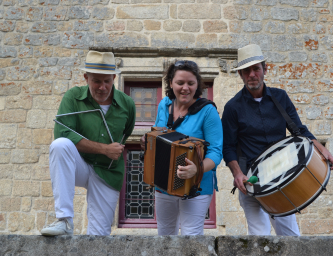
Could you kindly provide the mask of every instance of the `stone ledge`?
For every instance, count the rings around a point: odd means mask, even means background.
[[[53,237],[33,236],[11,235],[0,235],[0,255],[23,255],[27,256],[44,255],[64,255],[73,256],[82,255],[105,256],[150,255],[162,256],[165,255],[189,255],[193,256],[228,255],[245,255],[250,256],[273,255],[286,255],[290,256],[307,255],[332,255],[331,248],[333,248],[333,237],[326,236],[322,237],[293,237],[271,236],[220,236],[215,238],[214,236],[128,236],[124,235],[116,236],[65,236]]]

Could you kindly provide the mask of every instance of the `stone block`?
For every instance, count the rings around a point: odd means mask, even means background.
[[[11,150],[7,149],[0,149],[0,164],[8,164],[10,162],[11,154]],[[1,188],[2,184],[1,183],[1,179],[0,182],[0,195],[6,195],[2,193],[5,193],[3,192],[2,192]],[[8,195],[11,193],[7,194]]]
[[[218,4],[182,4],[178,5],[178,18],[183,19],[188,19],[189,16],[193,19],[220,19],[221,17],[221,6]]]
[[[105,29],[108,31],[124,31],[125,29],[125,22],[123,21],[106,21],[105,25]]]
[[[286,83],[286,89],[287,93],[313,93],[315,89],[315,87],[312,81],[306,80],[307,81],[301,80],[288,80]]]
[[[193,48],[195,45],[195,38],[193,34],[183,33],[174,33],[170,34],[160,33],[152,33],[151,38],[151,46],[154,47],[161,47],[182,48]]]
[[[31,58],[33,55],[33,47],[29,46],[20,46],[19,48],[19,52],[18,57],[21,58]]]
[[[214,21],[204,21],[203,24],[203,28],[205,33],[221,33],[226,32],[228,31],[228,27],[226,23],[222,21],[216,21],[212,20]]]
[[[115,10],[113,8],[105,7],[94,7],[94,8],[92,12],[92,18],[99,20],[108,20],[113,18],[115,13]]]
[[[289,61],[292,62],[303,62],[307,61],[308,57],[306,52],[303,52],[299,51],[297,52],[289,52]]]
[[[127,30],[132,31],[140,31],[144,28],[143,27],[142,21],[132,20],[128,20],[127,23]]]
[[[33,110],[29,110],[27,114],[27,120],[26,124],[27,128],[44,128],[46,124],[46,118],[47,114],[45,110],[37,109],[31,109]]]
[[[22,22],[17,22],[16,25],[16,32],[25,33],[27,33],[29,31],[30,27],[30,23]]]
[[[8,7],[5,13],[4,18],[7,20],[21,20],[23,19],[25,14],[23,9],[22,8],[12,7]]]
[[[52,183],[49,181],[45,181],[47,182],[41,182],[41,195],[44,197],[53,197],[52,187]],[[75,208],[75,200],[74,203],[74,212],[76,211]]]
[[[327,0],[313,0],[312,2],[311,0],[310,7],[320,8],[323,7],[327,7],[329,3],[329,1]]]
[[[316,88],[318,91],[329,92],[333,92],[333,82],[329,79],[321,79],[318,81],[316,81]]]
[[[169,32],[174,31],[178,31],[180,30],[182,26],[182,22],[177,20],[167,20],[163,22],[163,26],[164,30]],[[161,28],[157,26],[155,27],[157,28],[152,30],[158,30]]]
[[[66,48],[76,48],[85,49],[89,47],[94,45],[94,34],[91,32],[65,32],[63,36],[62,42],[62,46]]]
[[[322,23],[316,23],[314,26],[313,31],[314,33],[319,34],[325,34],[326,32],[326,25]]]
[[[327,119],[333,119],[333,107],[327,107],[324,111],[324,117]]]
[[[313,35],[304,35],[304,45],[307,50],[317,50],[319,46],[319,44],[317,36]],[[327,42],[327,44],[326,44],[329,48],[330,43],[329,42],[329,38],[326,39],[328,40],[324,40],[325,42],[323,43]],[[331,45],[333,45],[332,43]]]
[[[20,128],[18,129],[17,138],[17,148],[32,148],[32,131],[33,130],[24,128]]]
[[[8,83],[0,83],[0,95],[3,96],[16,95],[20,93],[21,91],[21,83],[14,82],[10,82]]]
[[[315,94],[317,95],[313,95],[312,102],[313,104],[318,105],[325,105],[329,103],[329,96],[321,94]]]
[[[34,210],[43,211],[54,211],[54,202],[53,198],[35,198],[37,199],[33,199],[33,203],[32,207]]]
[[[42,6],[55,5],[59,5],[60,0],[39,0],[39,4],[44,5]]]
[[[316,9],[302,9],[301,12],[300,19],[301,21],[312,22],[317,21],[318,17],[318,13]]]
[[[243,47],[249,44],[250,42],[250,41],[247,35],[237,34],[221,34],[219,38],[219,47],[223,49],[238,49]]]
[[[169,6],[164,4],[161,4],[157,5],[137,5],[123,6],[119,6],[117,7],[116,16],[117,19],[164,19],[169,19],[169,13],[168,15],[169,7]]]
[[[286,27],[284,22],[274,21],[268,21],[265,26],[264,30],[269,33],[272,34],[284,34],[286,31]]]
[[[322,119],[322,109],[319,107],[311,106],[309,106],[305,108],[306,115],[307,119],[312,120],[318,119]]]
[[[102,34],[98,36],[96,36],[96,45],[102,47],[145,47],[149,46],[149,41],[147,36],[143,34],[132,32],[113,32],[115,33],[110,33]]]
[[[39,34],[27,34],[24,38],[23,42],[24,42],[25,45],[29,45],[38,46],[42,45],[42,42],[43,36]]]
[[[42,58],[38,59],[39,64],[41,67],[45,67],[54,66],[57,64],[58,60],[58,58],[50,57],[52,58]]]
[[[321,37],[320,40],[321,45],[322,45],[326,48],[324,49],[331,50],[333,49],[333,36],[329,35],[327,36]]]
[[[46,128],[51,129],[53,129],[55,124],[55,122],[53,120],[57,114],[57,110],[49,110],[47,114]]]
[[[297,23],[293,24],[289,24],[287,29],[288,33],[293,34],[306,34],[310,32],[310,28],[308,24],[302,23]]]
[[[11,158],[11,162],[14,163],[22,164],[23,163],[34,163],[38,162],[39,156],[39,152],[38,150],[24,149],[14,149],[12,152]]]
[[[16,46],[21,44],[22,43],[23,35],[19,33],[6,33],[4,37],[4,41],[3,39],[5,45],[9,45]]]
[[[239,13],[238,13],[240,9],[238,7],[232,6],[227,6],[223,8],[223,16],[225,19],[232,20],[239,18]]]
[[[311,0],[280,0],[280,3],[283,4],[290,5],[296,7],[309,7],[309,1]]]
[[[177,4],[184,3],[193,3],[196,1],[194,0],[164,0],[165,3],[179,3]]]
[[[50,96],[38,96],[34,97],[33,102],[33,108],[38,109],[44,109],[42,110],[51,109],[58,109],[62,98],[61,96],[52,95]]]
[[[271,18],[268,9],[254,6],[254,7],[251,8],[251,11],[250,16],[251,20],[256,21],[260,21],[265,20]]]
[[[247,235],[247,229],[246,220],[244,214],[244,213],[227,212],[223,212],[219,214],[218,213],[217,223],[218,225],[222,225],[226,227],[226,234],[234,236],[235,235]]]
[[[26,20],[29,21],[37,21],[42,20],[43,14],[43,7],[30,7],[27,12],[26,15]]]
[[[273,48],[277,51],[290,51],[301,50],[303,49],[303,45],[301,39],[298,37],[287,35],[276,35],[278,36],[273,36]]]
[[[233,0],[233,4],[240,5],[248,5],[252,4],[252,0]]]
[[[215,34],[199,34],[196,39],[196,47],[201,48],[218,48],[217,37],[217,35]]]
[[[51,57],[53,53],[53,49],[51,47],[45,46],[41,46],[43,47],[34,47],[34,57],[36,58],[47,57]]]
[[[10,32],[14,30],[16,23],[15,21],[10,21],[4,20],[6,21],[0,21],[0,31],[6,32]]]
[[[92,31],[96,31],[98,32],[103,31],[103,22],[97,21],[85,21],[79,20],[81,21],[75,21],[74,24],[73,30],[76,31],[87,31],[91,30]]]
[[[57,23],[57,27],[58,31],[72,31],[73,29],[73,21],[58,21]]]
[[[177,9],[178,5],[176,4],[170,4],[170,18],[175,19],[177,19]]]
[[[56,32],[57,30],[57,23],[55,22],[43,21],[39,21],[34,23],[33,24],[31,28],[32,33],[33,32],[44,33],[49,33]]]
[[[317,135],[331,135],[332,133],[331,122],[329,121],[316,120],[314,124],[314,134]]]
[[[31,109],[32,105],[32,97],[29,95],[18,95],[16,96],[8,96],[6,100],[6,107],[10,109]]]
[[[145,20],[143,21],[143,25],[146,31],[147,30],[160,30],[161,28],[161,23],[160,21],[150,20]]]
[[[3,196],[9,196],[11,195],[12,187],[12,180],[9,180],[3,179],[1,180],[0,181],[0,195]],[[0,150],[0,155],[1,155],[3,150]]]
[[[16,140],[17,125],[15,124],[0,124],[0,148],[15,148]]]
[[[296,94],[298,95],[294,95],[293,98],[293,102],[296,104],[309,104],[311,102],[311,98],[306,94]]]
[[[16,167],[14,169],[14,173],[13,173],[15,181],[16,180],[30,180],[31,176],[31,170],[32,166],[30,165],[16,165]]]
[[[65,93],[68,89],[69,83],[68,81],[56,81],[53,87],[53,93],[57,95],[61,95]]]
[[[185,20],[183,23],[182,31],[183,30],[185,32],[199,32],[201,28],[201,24],[200,21],[196,20]]]
[[[299,11],[295,9],[291,8],[281,8],[273,7],[271,10],[271,15],[274,20],[278,20],[287,21],[296,20],[296,22],[299,18]]]
[[[45,7],[44,10],[44,20],[48,21],[49,20],[59,21],[68,20],[67,14],[68,10],[68,8],[63,6],[56,6],[58,7],[53,6],[51,7]]]
[[[25,122],[26,118],[26,110],[18,109],[14,109],[16,110],[4,110],[0,116],[2,116],[2,120],[0,120],[4,123],[16,123]]]
[[[73,6],[69,8],[68,15],[69,19],[89,19],[91,14],[92,9],[91,7],[79,6]]]
[[[251,33],[256,32],[260,32],[262,29],[262,23],[260,22],[254,22],[248,21],[250,22],[244,21],[243,26],[243,31],[245,32],[249,32]]]
[[[40,69],[40,77],[44,80],[58,80],[60,76],[62,78],[60,79],[69,80],[70,80],[72,76],[72,72],[70,67],[66,66],[54,66],[52,67],[44,67]]]
[[[51,81],[30,81],[32,82],[27,82],[23,87],[22,85],[23,92],[30,95],[30,94],[35,95],[43,94],[43,95],[52,93],[52,88],[53,82]]]
[[[95,5],[99,4],[106,5],[108,4],[110,0],[90,0],[89,3],[89,5]]]
[[[272,39],[270,35],[260,34],[255,34],[251,36],[251,43],[253,43],[259,45],[261,47],[262,51],[271,51],[272,49]]]
[[[330,220],[320,220],[302,219],[301,221],[301,225],[302,233],[306,235],[306,234],[310,235],[319,234],[329,234],[333,233],[333,222]]]
[[[35,215],[28,213],[12,212],[14,213],[10,213],[8,219],[8,231],[12,232],[21,231],[27,232],[32,230],[33,228],[34,230],[35,216]]]
[[[4,47],[0,47],[0,58],[10,58],[15,57],[13,58],[17,57],[17,52],[15,48],[10,46],[6,46]]]
[[[240,34],[242,30],[242,22],[238,21],[229,21],[229,29],[231,33],[238,33]]]
[[[3,0],[3,2],[1,0],[0,4],[2,2],[3,6],[14,6],[15,5],[15,1],[13,0]]]
[[[7,79],[9,80],[20,81],[24,81],[29,80],[33,77],[36,72],[34,67],[26,66],[22,66],[24,67],[18,66],[20,67],[9,67],[7,73]]]
[[[0,211],[7,212],[20,211],[21,205],[21,198],[3,197],[1,198],[0,199]]]
[[[53,131],[50,129],[33,129],[33,140],[34,144],[41,144],[50,145],[52,141],[52,135]]]
[[[59,48],[55,48],[53,54],[54,57],[70,57],[71,55],[71,50],[69,49]]]
[[[21,201],[21,211],[26,212],[30,212],[31,208],[31,197],[23,197]]]
[[[49,166],[33,165],[32,169],[31,170],[31,174],[32,180],[38,180],[43,181],[50,180],[50,177]]]
[[[242,209],[240,205],[239,206],[238,193],[232,194],[231,194],[229,190],[221,190],[223,191],[218,192],[222,194],[220,206],[221,208],[216,210],[223,212],[235,212],[242,211]]]
[[[48,45],[59,45],[60,43],[60,35],[54,34],[48,34],[43,37],[43,44]]]
[[[3,165],[2,165],[0,169],[0,180],[5,179],[12,179],[13,175],[13,165],[7,164]],[[7,151],[10,152],[7,150],[3,151],[2,152],[3,153]],[[1,151],[0,153],[1,154]],[[1,156],[0,157],[1,159]]]
[[[87,198],[83,195],[79,196],[77,194],[74,198],[73,202],[74,212],[78,212],[79,213],[83,212],[85,207],[84,208],[86,199]]]
[[[41,230],[46,224],[46,212],[37,212],[36,227],[37,230]]]
[[[61,66],[79,66],[81,62],[80,59],[81,58],[59,58],[58,61],[58,65]]]

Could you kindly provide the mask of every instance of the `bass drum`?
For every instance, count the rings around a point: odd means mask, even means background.
[[[272,217],[280,217],[299,212],[313,202],[321,193],[325,188],[329,180],[330,174],[330,166],[321,153],[308,138],[299,136],[292,136],[283,139],[274,144],[259,155],[253,162],[247,174],[248,177],[254,176],[258,176],[258,182],[252,186],[246,185],[247,193],[256,198],[267,213]]]

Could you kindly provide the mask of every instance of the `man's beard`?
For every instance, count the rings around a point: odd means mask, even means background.
[[[259,81],[258,80],[258,84],[257,85],[253,85],[251,86],[248,84],[246,85],[249,90],[253,90],[254,91],[260,89],[261,85]]]

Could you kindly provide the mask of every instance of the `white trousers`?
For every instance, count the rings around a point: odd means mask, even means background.
[[[49,163],[53,192],[55,203],[55,212],[57,218],[74,217],[73,202],[75,190],[75,186],[83,187],[87,189],[87,214],[88,222],[87,235],[110,235],[111,231],[111,226],[113,219],[119,196],[119,192],[108,186],[95,172],[92,166],[86,163],[79,153],[73,142],[66,138],[59,138],[52,142],[50,149]]]
[[[271,235],[271,223],[277,235],[288,236],[299,236],[300,234],[298,226],[296,220],[295,214],[290,215],[285,217],[276,217],[273,219],[263,210],[258,201],[254,198],[248,195],[244,195],[243,193],[239,192],[239,198],[240,204],[244,211],[247,220],[248,228],[248,235]]]
[[[191,199],[182,200],[181,197],[173,196],[156,192],[155,193],[155,209],[157,221],[158,235],[178,235],[179,227],[181,227],[181,235],[204,235],[204,225],[205,217],[211,201],[213,195],[201,195]]]

